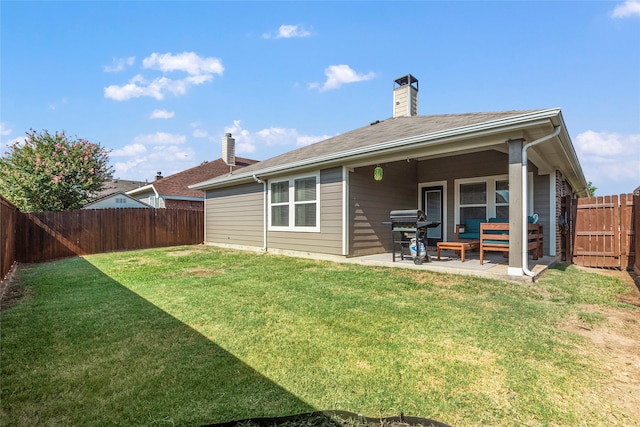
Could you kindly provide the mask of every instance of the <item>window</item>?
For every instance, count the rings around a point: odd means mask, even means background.
[[[491,217],[508,218],[509,214],[509,187],[508,176],[495,176],[456,180],[456,202],[457,206],[456,213],[456,219],[457,223],[463,223],[468,219],[487,219]]]
[[[495,182],[495,210],[497,218],[509,218],[509,185],[508,180],[500,180]]]
[[[471,183],[460,184],[460,223],[464,223],[468,219],[487,219],[487,182],[475,182]]]
[[[455,181],[456,219],[456,223],[464,223],[465,219],[478,218],[482,218],[486,219],[494,217],[501,218],[509,218],[509,204],[511,192],[509,186],[508,175],[499,175],[466,179],[460,179]],[[533,200],[534,185],[533,183],[534,177],[530,171],[528,177],[527,206],[530,215],[534,212]],[[516,190],[516,195],[520,192]]]
[[[270,204],[269,213],[270,217],[269,224],[271,230],[290,231],[319,231],[318,219],[319,215],[319,175],[297,177],[271,182],[269,186],[269,200]]]

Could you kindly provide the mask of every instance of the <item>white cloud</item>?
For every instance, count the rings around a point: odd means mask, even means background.
[[[329,136],[325,135],[319,136],[301,135],[296,129],[272,127],[261,130],[256,133],[256,137],[259,141],[259,142],[268,146],[279,145],[291,145],[299,147],[308,145],[329,138]]]
[[[192,134],[193,137],[198,138],[204,138],[208,137],[208,133],[206,130],[200,129],[195,129]]]
[[[225,133],[232,133],[233,137],[236,141],[236,145],[235,148],[236,154],[252,153],[255,152],[256,146],[254,142],[250,131],[242,128],[240,120],[234,120],[232,126],[225,127]]]
[[[182,144],[186,142],[186,136],[177,134],[173,134],[164,132],[157,132],[153,134],[145,134],[136,136],[133,141],[137,144],[154,145]]]
[[[125,179],[142,180],[142,174],[137,174],[136,171],[138,165],[143,164],[147,159],[143,157],[129,160],[124,162],[116,162],[114,165],[114,173],[113,175],[119,179],[123,178]]]
[[[619,185],[628,184],[628,188],[619,188],[619,192],[633,190],[640,182],[640,134],[623,134],[588,130],[577,135],[575,139],[575,147],[587,180],[593,182],[596,187],[602,188],[603,184],[608,182]],[[604,192],[614,194],[614,189]]]
[[[301,38],[310,36],[312,34],[310,32],[300,25],[281,25],[275,33],[267,33],[263,34],[263,38],[267,39],[274,38]]]
[[[319,88],[320,91],[324,91],[337,89],[344,84],[370,80],[375,78],[375,73],[371,72],[364,74],[358,73],[347,65],[342,64],[340,65],[331,65],[324,70],[327,79],[321,87],[319,83],[312,83],[308,86],[313,89]]]
[[[153,119],[167,119],[175,117],[175,113],[162,109],[156,109],[150,114],[150,118]]]
[[[597,132],[589,130],[576,136],[576,142],[578,150],[585,155],[591,155],[604,158],[619,155],[625,152],[629,145],[637,144],[640,140],[640,135],[621,135],[617,133]]]
[[[113,58],[112,65],[107,66],[103,66],[103,71],[108,72],[119,72],[124,70],[127,66],[131,66],[134,64],[135,58],[134,56],[123,58]]]
[[[141,135],[135,138],[133,143],[126,146],[121,149],[112,151],[111,156],[126,158],[114,164],[114,176],[125,179],[153,181],[157,172],[161,171],[163,175],[167,176],[192,167],[196,164],[195,150],[181,144],[187,139],[183,136],[159,132],[155,134]]]
[[[225,133],[231,133],[236,141],[236,153],[240,154],[247,153],[254,153],[259,146],[272,147],[270,146],[298,147],[305,146],[331,137],[327,135],[314,136],[302,134],[295,129],[288,128],[272,127],[253,132],[243,128],[240,120],[234,120],[233,125],[225,128]]]
[[[5,136],[10,134],[12,133],[12,129],[9,128],[7,123],[3,122],[0,122],[0,134],[1,136]]]
[[[182,71],[188,73],[186,77],[179,79],[175,79],[163,76],[149,80],[141,74],[134,75],[125,85],[110,85],[104,89],[104,97],[119,101],[142,97],[151,97],[161,101],[168,92],[176,96],[185,94],[191,86],[199,85],[213,80],[215,74],[221,75],[224,69],[219,59],[215,58],[203,58],[192,52],[185,52],[177,55],[153,53],[143,60],[143,68],[158,70],[165,72]]]
[[[188,88],[193,85],[197,85],[213,79],[211,75],[195,76],[190,76],[180,80],[173,80],[166,77],[157,78],[148,83],[143,76],[138,74],[131,79],[127,84],[122,86],[114,85],[105,88],[104,93],[104,97],[120,101],[147,96],[159,100],[163,99],[166,93],[171,93],[175,95],[181,95],[185,94]]]
[[[224,69],[220,60],[214,57],[204,58],[200,57],[194,52],[185,52],[175,55],[168,53],[163,54],[153,53],[148,57],[143,60],[143,68],[159,70],[166,72],[179,71],[183,71],[195,76],[216,74],[221,75]]]
[[[611,14],[612,18],[622,18],[633,17],[635,16],[640,17],[640,0],[627,0],[623,3],[615,7]]]
[[[146,148],[143,144],[139,143],[135,143],[133,144],[127,145],[120,149],[112,150],[109,156],[115,157],[138,156],[147,152]]]

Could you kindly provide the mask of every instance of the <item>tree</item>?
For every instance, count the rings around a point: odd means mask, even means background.
[[[597,189],[597,187],[593,186],[593,185],[591,181],[588,181],[589,198],[595,196],[595,193]]]
[[[78,137],[68,138],[64,131],[52,134],[47,131],[37,132],[33,129],[26,133],[25,141],[11,144],[4,157],[0,157],[0,193],[23,212],[48,211],[56,211],[79,208],[86,204],[94,193],[100,190],[103,184],[109,177],[112,171],[108,163],[108,151],[99,145]]]

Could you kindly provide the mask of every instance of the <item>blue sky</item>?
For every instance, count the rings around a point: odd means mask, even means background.
[[[601,195],[631,192],[640,185],[640,0],[615,1],[385,2],[378,1],[332,2],[162,2],[56,2],[0,1],[0,153],[30,129],[66,132],[99,143],[109,151],[116,178],[152,181],[157,170],[166,176],[221,156],[221,138],[230,131],[237,140],[237,156],[261,160],[392,116],[393,79],[410,73],[419,80],[419,115],[560,107],[587,180],[592,181]]]

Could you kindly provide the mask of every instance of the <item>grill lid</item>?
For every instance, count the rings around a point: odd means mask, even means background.
[[[390,212],[390,217],[392,221],[415,222],[422,221],[426,221],[426,215],[422,210],[418,209],[410,209],[408,210],[394,210]]]

